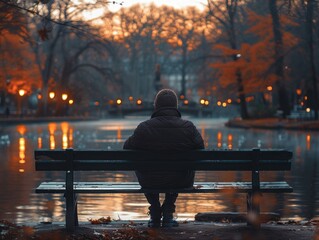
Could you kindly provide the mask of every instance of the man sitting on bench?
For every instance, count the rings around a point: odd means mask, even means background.
[[[202,137],[192,122],[181,118],[181,115],[177,108],[178,106],[178,99],[174,91],[169,89],[163,89],[157,93],[154,103],[155,110],[150,119],[139,124],[132,135],[128,138],[124,144],[124,149],[148,150],[155,151],[182,151],[196,149],[204,149],[204,145]],[[136,171],[137,178],[142,188],[153,189],[159,189],[186,188],[193,187],[195,171]],[[145,193],[146,198],[150,205],[150,219],[148,223],[149,227],[161,227],[161,219],[163,216],[162,227],[169,227],[178,226],[178,223],[172,218],[175,211],[175,202],[178,196],[178,193],[166,193],[164,203],[160,204],[158,193]]]

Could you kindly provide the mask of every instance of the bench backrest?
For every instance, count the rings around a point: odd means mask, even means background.
[[[41,149],[35,151],[35,165],[37,171],[77,171],[108,170],[113,171],[117,170],[121,171],[148,170],[194,170],[217,171],[237,171],[235,170],[248,171],[254,170],[263,171],[286,170],[291,170],[291,164],[292,152],[286,150],[276,149],[217,150],[197,150],[178,152],[164,152],[150,151],[128,150],[114,150],[110,151],[98,150],[76,150],[72,149],[58,150],[51,150]]]

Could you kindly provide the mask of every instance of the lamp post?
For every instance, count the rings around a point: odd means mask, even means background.
[[[24,116],[23,115],[23,104],[22,99],[25,94],[26,94],[26,91],[24,89],[20,89],[18,92],[18,93],[20,97],[19,98],[19,102],[18,100],[19,104],[19,109],[20,117]]]
[[[49,91],[49,97],[50,99],[54,99],[55,95],[55,92],[51,91],[50,93]]]
[[[67,100],[68,100],[69,97],[67,93],[63,93],[61,94],[62,104],[58,106],[60,106],[60,107],[58,111],[58,113],[64,115],[68,115],[68,109],[69,105]]]
[[[48,94],[49,98],[50,101],[48,103],[49,115],[54,115],[56,108],[56,103],[57,105],[56,100],[57,100],[56,97],[56,92],[51,90]]]
[[[4,92],[4,96],[3,101],[4,99],[5,113],[6,117],[9,117],[10,113],[10,103],[9,92],[9,88],[11,81],[10,77],[9,79],[8,77],[6,80],[6,87]]]
[[[269,85],[270,86],[266,86],[268,87],[266,88],[269,93],[268,94],[269,98],[269,102],[271,109],[272,107],[272,101],[273,103],[272,94],[273,87]]]
[[[68,94],[64,93],[61,95],[62,100],[65,101],[68,99]]]
[[[297,93],[296,101],[296,105],[298,105],[300,103],[301,99],[302,90],[298,88],[297,90],[296,88],[296,95]]]
[[[205,104],[205,99],[201,98],[199,102],[200,104],[200,108],[198,113],[198,117],[200,117],[200,119],[203,115],[203,108]]]
[[[117,98],[116,101],[117,106],[118,116],[120,116],[121,118],[122,114],[122,109],[121,104],[122,106],[123,102],[121,98]]]

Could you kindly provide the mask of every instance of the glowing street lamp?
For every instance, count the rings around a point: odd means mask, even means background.
[[[137,105],[141,105],[142,104],[142,100],[141,99],[137,99],[136,103]]]
[[[209,101],[207,100],[206,99],[204,103],[207,107],[209,105]]]
[[[25,95],[26,93],[27,92],[23,89],[20,89],[18,92],[21,97]]]
[[[273,87],[272,89],[272,86],[267,86],[267,90],[270,91],[272,91]]]
[[[62,96],[61,96],[63,101],[67,100],[68,96],[66,93],[63,93]]]
[[[49,98],[52,99],[55,97],[55,92],[49,92]]]
[[[183,101],[184,105],[188,105],[189,103],[190,102],[186,99]]]
[[[297,95],[301,95],[302,91],[301,89],[296,89],[296,93]]]
[[[69,105],[72,105],[74,102],[74,100],[70,99],[69,101]]]
[[[20,117],[24,116],[23,115],[23,107],[22,98],[26,93],[27,92],[23,89],[20,89],[18,92],[18,93],[21,98],[18,98],[18,107],[20,111],[19,110],[20,114]]]
[[[117,105],[121,105],[122,104],[122,100],[121,99],[117,99],[116,102]]]
[[[200,99],[200,104],[203,105],[205,104],[205,99]]]
[[[220,106],[222,105],[222,102],[221,101],[217,101],[217,105]]]

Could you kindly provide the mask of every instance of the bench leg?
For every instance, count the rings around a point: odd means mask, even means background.
[[[79,226],[78,217],[77,202],[77,197],[75,194],[75,204],[74,202],[75,206],[75,226]]]
[[[67,193],[65,196],[66,200],[66,228],[68,232],[74,232],[75,228],[75,226],[78,226],[78,222],[77,207],[77,202],[76,195],[74,194],[70,194],[69,197]]]
[[[247,194],[247,225],[250,226],[251,226],[257,229],[260,228],[260,197],[261,197],[260,193],[257,192],[253,193],[251,192]]]

